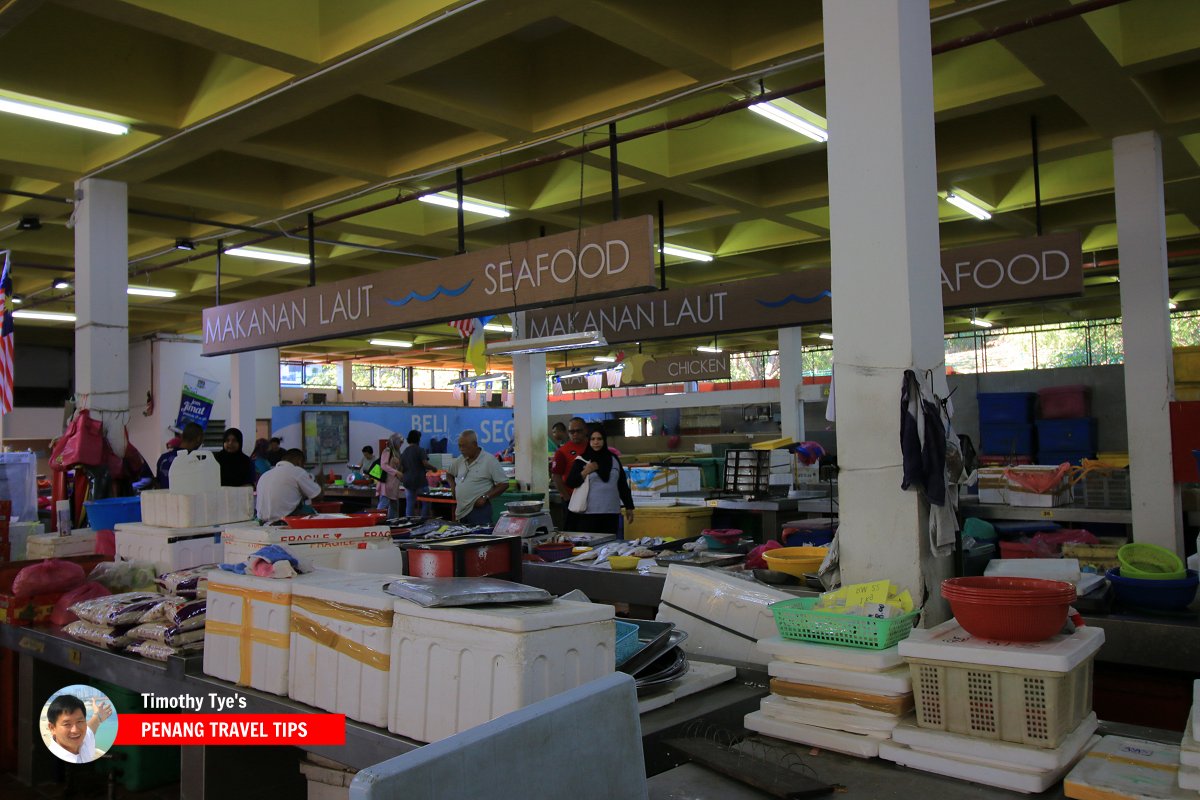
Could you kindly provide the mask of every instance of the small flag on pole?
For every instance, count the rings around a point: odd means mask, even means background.
[[[10,272],[11,256],[10,250],[3,253],[3,268],[0,277],[0,312],[2,316],[0,323],[0,414],[11,413],[13,406],[14,360],[14,332],[12,306],[13,286]]]
[[[459,331],[461,338],[469,338],[475,329],[475,319],[472,318],[449,321],[447,324]]]

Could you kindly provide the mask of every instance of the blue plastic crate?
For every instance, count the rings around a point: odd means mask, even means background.
[[[636,624],[615,620],[616,630],[615,663],[618,667],[638,652],[643,645],[639,638],[640,627]]]
[[[1045,453],[1073,452],[1094,454],[1097,449],[1097,422],[1095,418],[1039,420],[1036,423],[1039,451]]]
[[[977,393],[979,412],[980,424],[1003,423],[1027,423],[1033,421],[1034,407],[1037,394],[1030,392],[1010,392],[1006,393]]]
[[[1036,463],[1042,465],[1057,465],[1063,463],[1069,463],[1074,466],[1079,466],[1082,459],[1087,458],[1091,459],[1095,457],[1095,451],[1040,451],[1035,459]]]
[[[86,509],[89,527],[95,530],[113,530],[118,523],[141,521],[141,512],[140,497],[122,497],[88,501],[84,504]]]
[[[1032,456],[1035,450],[1034,443],[1034,426],[1029,423],[980,423],[980,452],[987,455],[1005,456],[1010,455]]]

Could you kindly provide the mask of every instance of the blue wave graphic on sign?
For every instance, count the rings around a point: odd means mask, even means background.
[[[399,299],[385,299],[386,303],[393,306],[401,307],[414,300],[422,302],[427,302],[443,295],[449,297],[456,297],[460,295],[468,289],[473,281],[473,279],[455,289],[448,289],[439,284],[435,289],[428,294],[422,294],[414,290],[407,295]]]
[[[781,300],[771,301],[760,299],[756,299],[757,302],[765,307],[775,309],[786,305],[790,303],[812,304],[826,298],[831,298],[831,293],[828,289],[810,297],[800,297],[794,294],[790,294]]]

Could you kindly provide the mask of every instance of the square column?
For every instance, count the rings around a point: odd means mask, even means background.
[[[1169,404],[1174,398],[1174,380],[1169,311],[1169,291],[1161,140],[1157,133],[1149,131],[1114,138],[1113,145],[1121,307],[1124,344],[1124,369],[1130,465],[1133,535],[1135,540],[1156,544],[1184,555],[1180,491],[1173,478]]]
[[[76,183],[75,224],[74,230],[76,335],[75,378],[79,406],[90,410],[93,417],[102,420],[107,436],[118,454],[123,454],[125,444],[123,429],[129,418],[129,384],[127,186],[123,183],[99,179],[86,179]]]
[[[547,440],[548,436],[548,396],[546,378],[546,354],[513,355],[513,405],[515,452],[515,476],[522,487],[529,486],[529,491],[548,493],[549,481]],[[522,338],[525,327],[524,313],[513,314],[514,331],[513,338]]]
[[[785,438],[789,437],[796,441],[803,441],[806,435],[804,423],[803,402],[800,398],[800,392],[803,381],[802,340],[802,327],[792,327],[778,329],[778,343],[780,372],[781,436]]]
[[[337,384],[341,402],[353,402],[355,398],[355,386],[353,376],[353,361],[348,360],[337,363]]]
[[[939,579],[952,570],[951,558],[934,559],[929,549],[928,507],[918,493],[902,491],[902,459],[899,445],[900,397],[904,370],[933,371],[935,387],[945,392],[943,318],[938,270],[939,252],[929,3],[924,0],[823,0],[829,130],[828,157],[831,215],[832,293],[839,467],[841,572],[845,584],[887,578],[911,591],[918,604],[928,597],[926,624],[937,623],[949,615],[938,591]]]
[[[257,436],[257,420],[270,418],[271,408],[278,404],[279,384],[278,349],[271,348],[262,350],[234,354],[230,356],[230,412],[227,427],[238,427],[251,445]]]

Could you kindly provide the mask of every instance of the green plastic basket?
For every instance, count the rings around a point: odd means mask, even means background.
[[[887,649],[908,636],[920,612],[916,611],[891,619],[878,619],[817,610],[818,598],[794,598],[769,605],[782,638],[866,649]]]
[[[1121,547],[1117,554],[1123,577],[1151,580],[1179,580],[1185,577],[1185,565],[1177,555],[1169,550],[1155,545],[1146,543],[1130,542]]]

